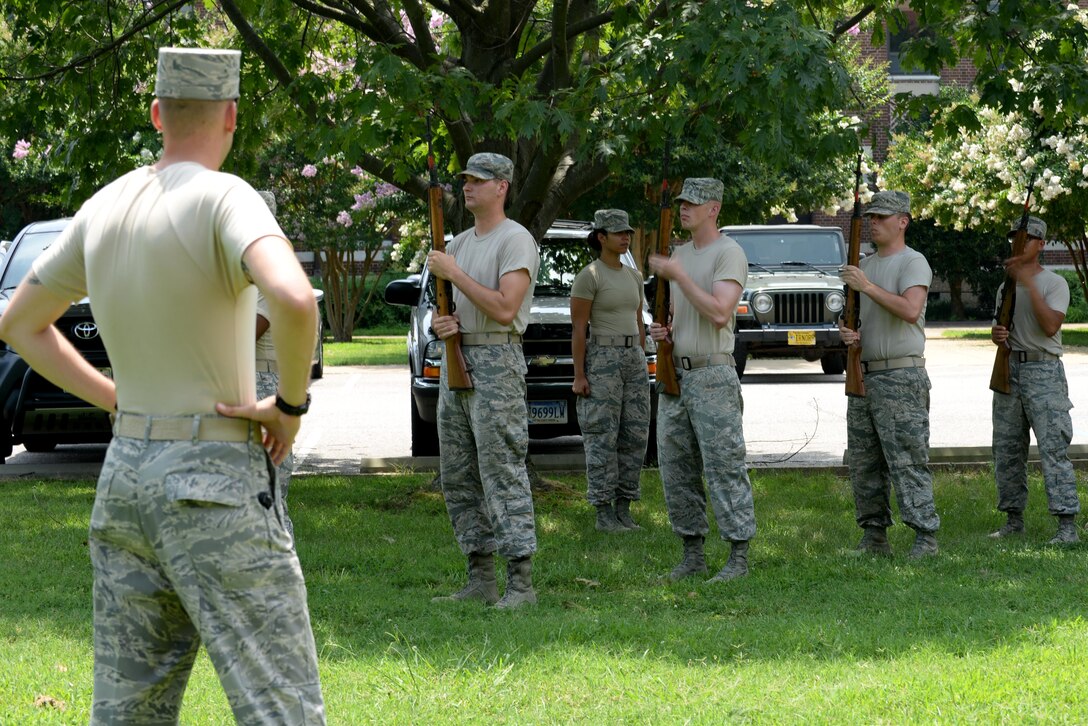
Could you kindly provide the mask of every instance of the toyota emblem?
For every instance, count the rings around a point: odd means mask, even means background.
[[[97,324],[90,322],[82,322],[73,326],[73,332],[76,337],[83,340],[89,340],[97,337],[99,333]]]

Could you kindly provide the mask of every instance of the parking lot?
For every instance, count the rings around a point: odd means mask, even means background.
[[[357,473],[364,463],[373,468],[387,470],[410,466],[409,379],[405,366],[325,368],[325,378],[314,383],[312,412],[306,416],[295,447],[299,473]],[[832,466],[841,464],[846,444],[846,398],[843,393],[843,376],[824,376],[818,364],[799,360],[751,360],[743,380],[745,432],[749,463],[754,466]],[[984,341],[966,341],[932,337],[927,343],[928,368],[933,386],[931,397],[931,447],[989,447],[991,433],[989,377],[993,359],[993,346]],[[49,454],[32,454],[17,447],[5,467],[11,475],[57,467],[75,472],[92,470],[103,458],[105,446],[63,446]],[[1088,352],[1066,352],[1065,361],[1073,403],[1074,444],[1088,444]],[[569,437],[555,441],[534,441],[530,450],[536,454],[565,454],[568,460],[581,452],[580,438]]]

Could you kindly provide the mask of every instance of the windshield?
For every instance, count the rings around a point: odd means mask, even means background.
[[[0,280],[0,288],[5,290],[16,287],[26,275],[34,261],[60,234],[60,230],[25,234],[11,253],[11,257]]]
[[[781,266],[783,262],[805,263],[819,267],[839,267],[845,263],[841,240],[838,235],[828,232],[804,231],[784,231],[771,234],[764,232],[743,232],[725,232],[740,244],[746,255],[749,263],[768,267],[773,266]]]
[[[544,240],[539,249],[541,260],[536,283],[538,291],[542,288],[558,288],[568,291],[577,273],[597,258],[598,253],[587,245],[585,239],[561,239],[549,238]]]

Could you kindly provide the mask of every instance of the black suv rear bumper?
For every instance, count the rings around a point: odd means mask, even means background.
[[[555,411],[554,403],[559,403],[565,411],[566,417],[565,422],[548,423],[529,423],[529,436],[533,439],[549,439],[565,436],[580,435],[576,406],[576,397],[569,381],[552,381],[550,382],[529,382],[527,386],[527,396],[530,409],[535,405],[540,407],[541,411]],[[412,395],[420,418],[427,423],[437,425],[437,406],[439,386],[437,382],[429,379],[414,378],[412,382]],[[656,396],[654,392],[655,382],[651,379],[649,386],[651,395],[651,419],[656,417]]]

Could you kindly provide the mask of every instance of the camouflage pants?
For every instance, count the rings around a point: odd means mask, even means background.
[[[650,414],[649,386],[645,355],[639,347],[599,346],[590,343],[586,356],[586,367],[590,390],[590,397],[578,397],[576,404],[579,423],[583,437],[587,469],[587,499],[593,506],[610,503],[617,499],[640,500],[640,476],[648,441]]]
[[[708,490],[722,540],[747,541],[754,537],[756,529],[752,491],[745,463],[746,452],[742,424],[743,403],[739,381],[733,366],[721,365],[688,371],[678,371],[681,381],[681,396],[670,396],[659,392],[657,424],[658,455],[667,508],[673,531],[679,536],[706,535],[709,530],[706,512]]]
[[[204,642],[238,724],[324,723],[324,709],[302,572],[270,483],[266,453],[258,443],[160,441],[115,437],[110,445],[98,484],[90,525],[89,545],[94,575],[94,695],[91,724],[176,724],[186,684],[200,644]]]
[[[457,542],[464,554],[497,552],[508,559],[530,556],[536,551],[534,509],[525,461],[528,447],[528,420],[525,377],[526,367],[521,345],[465,346],[463,352],[472,377],[474,390],[449,392],[445,365],[442,370],[437,414],[442,490]]]
[[[1066,377],[1062,361],[1021,362],[1013,360],[1010,364],[1011,394],[994,393],[992,406],[994,467],[998,496],[998,510],[1006,512],[1023,512],[1028,501],[1027,462],[1030,436],[1029,429],[1035,432],[1050,513],[1056,516],[1077,514],[1080,509],[1074,470],[1067,454],[1072,436],[1071,408]]]
[[[931,473],[928,467],[930,381],[924,368],[904,368],[871,373],[865,376],[866,397],[848,397],[847,422],[849,468],[856,506],[856,518],[859,526],[889,527],[892,523],[889,490],[894,487],[902,521],[915,530],[932,533],[939,529],[940,521],[935,509]]]
[[[281,501],[285,526],[293,539],[293,524],[288,514],[287,507],[287,498],[295,463],[293,453],[289,453],[286,459],[276,467],[276,485]],[[258,371],[256,393],[258,400],[271,396],[277,395],[279,379],[277,373]]]

